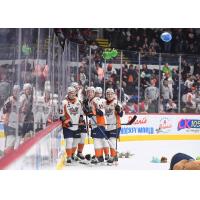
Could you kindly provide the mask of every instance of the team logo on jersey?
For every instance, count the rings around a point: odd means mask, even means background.
[[[72,106],[70,109],[69,107],[69,113],[73,115],[77,115],[78,113],[78,107],[73,108]]]
[[[110,108],[105,110],[105,115],[109,117],[109,116],[113,115],[113,109]]]

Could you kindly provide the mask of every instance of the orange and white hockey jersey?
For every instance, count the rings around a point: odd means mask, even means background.
[[[93,120],[91,120],[91,122],[92,128],[96,128],[98,124],[98,126],[104,126],[105,128],[106,120],[105,115],[105,111],[103,103],[99,97],[94,97],[93,99],[88,102],[89,107],[92,109],[92,112],[94,116],[92,116]],[[102,113],[102,115],[98,115],[98,113],[96,111],[97,109],[101,111]]]
[[[115,110],[116,105],[119,105],[121,108],[121,105],[116,101],[118,100],[114,99],[113,100],[109,102],[110,101],[105,101],[105,113],[107,124],[106,130],[109,131],[114,130],[121,127],[121,122],[120,117]]]
[[[81,104],[77,97],[73,100],[69,100],[71,99],[66,98],[64,102],[63,100],[63,113],[66,119],[63,123],[63,127],[67,128],[74,131],[79,129],[78,128],[78,127],[80,115],[84,114],[83,113]],[[71,127],[70,127],[67,125],[69,121],[74,125]]]

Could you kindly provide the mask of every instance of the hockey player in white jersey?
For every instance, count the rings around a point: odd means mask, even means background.
[[[34,99],[33,111],[34,115],[34,131],[36,132],[40,130],[45,129],[46,125],[45,112],[44,114],[45,110],[45,105],[44,96],[38,96],[35,98]]]
[[[80,132],[78,132],[78,126],[80,115],[83,114],[82,111],[82,107],[80,102],[76,96],[76,92],[74,87],[68,87],[68,92],[65,101],[64,100],[63,114],[60,118],[62,122],[63,132],[64,138],[66,142],[66,147],[67,163],[71,163],[72,161],[72,152],[74,147],[76,147],[80,138]]]
[[[80,123],[78,132],[79,131],[80,131],[81,137],[78,143],[77,154],[78,155],[76,155],[79,159],[84,160],[85,158],[83,154],[83,152],[85,141],[87,131],[85,123],[85,120],[83,115],[80,116],[79,124]],[[70,85],[75,88],[76,92],[76,95],[78,99],[81,103],[81,104],[83,103],[83,99],[82,90],[77,82],[74,82]],[[74,146],[73,151],[73,156],[75,153],[76,149]]]
[[[105,110],[106,122],[107,120],[106,134],[109,139],[110,143],[108,143],[113,145],[110,145],[110,153],[111,155],[107,162],[109,163],[113,163],[114,161],[118,161],[116,148],[116,138],[118,138],[121,127],[121,123],[120,116],[121,118],[123,116],[123,112],[122,107],[119,103],[113,89],[112,88],[108,88],[106,91],[106,97]]]
[[[88,106],[84,106],[83,109],[83,110],[88,117],[91,118],[91,128],[92,126],[91,136],[94,140],[94,146],[95,154],[95,158],[91,160],[92,165],[93,164],[97,164],[98,162],[102,162],[104,161],[103,156],[103,146],[105,138],[105,114],[104,108],[102,107],[101,102],[99,97],[95,97],[95,88],[93,87],[88,87],[86,92],[87,94],[88,102]]]
[[[17,106],[21,106],[19,104],[19,98],[20,86],[18,85],[14,85],[12,95],[6,100],[2,110],[3,110],[3,115],[1,120],[3,120],[5,133],[6,133],[5,149],[5,153],[9,152],[12,149],[14,149],[15,144],[17,137],[16,139],[16,135],[17,127],[19,132],[21,131],[22,127],[18,126],[18,120],[21,121],[17,118],[19,117],[18,115]]]
[[[105,108],[105,104],[106,100],[101,96],[103,96],[103,92],[101,87],[96,87],[95,90],[95,97],[98,97],[100,102],[99,104],[101,107],[102,108],[106,109]],[[105,141],[104,139],[103,144],[103,152],[105,156],[105,160],[108,160],[109,158],[109,145],[106,139]]]
[[[51,118],[52,114],[52,93],[51,95],[50,90],[45,90],[44,95],[44,105],[45,109],[44,107],[45,122],[47,125],[52,122],[52,116]]]

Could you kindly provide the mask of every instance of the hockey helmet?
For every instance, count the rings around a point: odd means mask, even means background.
[[[70,86],[69,88],[68,86],[67,93],[69,95],[67,95],[69,99],[74,99],[76,96],[76,89],[75,88]]]
[[[96,87],[95,90],[95,94],[97,97],[101,97],[102,95],[102,88],[100,87]]]
[[[112,100],[114,98],[114,94],[115,94],[113,89],[112,88],[108,88],[106,91],[106,97],[108,100]]]
[[[88,98],[91,99],[95,96],[95,89],[92,85],[91,87],[88,87],[86,91],[87,95]]]

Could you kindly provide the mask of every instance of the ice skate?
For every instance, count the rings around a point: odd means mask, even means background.
[[[82,153],[78,152],[76,156],[80,159],[82,160],[86,159],[85,158]]]

